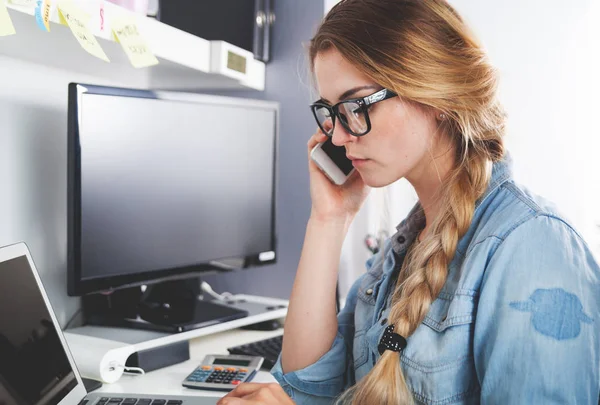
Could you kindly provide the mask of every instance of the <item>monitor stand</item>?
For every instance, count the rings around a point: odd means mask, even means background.
[[[174,333],[182,332],[249,316],[247,311],[214,301],[199,300],[200,284],[198,277],[191,279],[170,281],[149,285],[144,288],[140,286],[117,290],[107,293],[92,294],[83,297],[83,308],[86,324],[91,325],[125,327]]]

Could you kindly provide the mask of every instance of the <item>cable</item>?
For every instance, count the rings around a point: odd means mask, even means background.
[[[202,280],[201,285],[201,290],[216,299],[220,301],[227,301],[232,299],[234,295],[228,292],[224,292],[221,294],[216,293],[208,283]]]
[[[123,368],[125,374],[140,375],[144,375],[145,371],[141,368],[137,367],[132,367],[119,364],[113,361],[112,360],[109,364],[109,371],[113,371],[117,368]]]

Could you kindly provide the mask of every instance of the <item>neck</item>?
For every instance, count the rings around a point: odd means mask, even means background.
[[[454,148],[445,148],[445,151],[437,154],[428,154],[418,166],[406,177],[416,191],[420,204],[423,209],[426,220],[425,227],[418,236],[419,242],[426,235],[439,212],[441,208],[441,195],[442,187],[450,172],[455,165],[454,152]]]

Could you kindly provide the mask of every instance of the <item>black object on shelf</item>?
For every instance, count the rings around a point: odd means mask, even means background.
[[[168,281],[150,285],[144,291],[139,287],[133,287],[114,291],[108,294],[93,294],[87,295],[82,298],[86,324],[93,325],[125,327],[174,333],[182,332],[245,317],[249,314],[246,310],[224,305],[213,301],[204,301],[197,298],[200,293],[199,281],[196,277],[192,279]]]
[[[128,367],[137,367],[142,369],[147,372],[183,362],[190,359],[189,345],[189,341],[184,341],[139,351],[129,356],[125,365]]]
[[[157,19],[166,24],[182,30],[207,40],[222,40],[249,51],[254,54],[255,59],[268,62],[270,58],[270,34],[272,26],[275,20],[273,0],[193,0],[160,0]]]
[[[269,331],[276,330],[282,327],[283,326],[279,320],[275,319],[271,320],[268,320],[248,325],[247,325],[240,328],[246,330]]]
[[[234,354],[254,356],[259,356],[265,358],[261,368],[269,370],[274,366],[281,351],[283,335],[282,335],[271,338],[254,342],[244,345],[228,348],[229,354]]]

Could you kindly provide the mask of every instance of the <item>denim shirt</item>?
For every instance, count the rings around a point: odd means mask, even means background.
[[[510,156],[494,164],[492,177],[486,193],[477,202],[472,222],[466,234],[460,239],[455,255],[448,268],[447,281],[423,321],[409,338],[400,360],[405,378],[417,404],[597,404],[599,396],[600,269],[585,241],[550,203],[517,185],[512,178]],[[368,373],[380,357],[377,345],[387,325],[389,297],[395,282],[394,274],[421,225],[417,214],[420,210],[413,209],[381,251],[367,261],[367,271],[352,286],[343,309],[338,315],[338,333],[329,351],[313,364],[302,369],[284,374],[279,359],[271,372],[291,398],[298,404],[330,404],[346,389]]]

